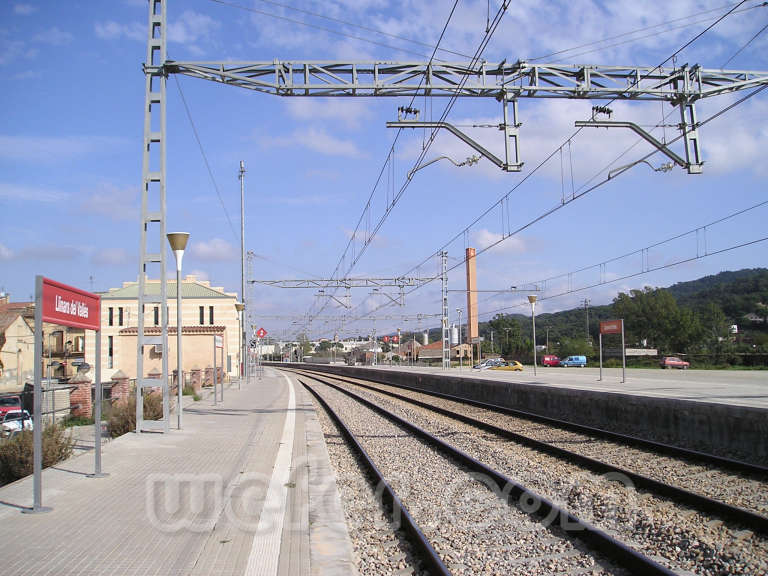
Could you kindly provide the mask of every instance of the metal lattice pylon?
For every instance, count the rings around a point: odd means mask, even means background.
[[[149,0],[149,25],[146,63],[144,67],[145,77],[145,96],[142,169],[141,240],[138,301],[137,366],[136,391],[136,431],[169,431],[168,346],[167,330],[168,322],[166,267],[166,151],[165,147],[166,109],[166,78],[163,66],[166,59],[166,0]],[[163,397],[163,417],[161,421],[143,420],[143,388],[161,388]],[[162,356],[162,373],[160,379],[145,377],[144,350],[146,346],[158,346]],[[159,306],[162,316],[160,335],[149,335],[145,333],[144,314],[146,304],[155,304]],[[147,277],[150,266],[154,272],[159,264],[160,294],[150,294],[147,289]],[[158,241],[159,245],[147,246]]]

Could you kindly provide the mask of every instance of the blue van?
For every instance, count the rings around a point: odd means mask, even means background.
[[[558,364],[563,367],[585,367],[587,363],[585,356],[581,355],[572,355],[574,356],[569,356],[563,359]]]

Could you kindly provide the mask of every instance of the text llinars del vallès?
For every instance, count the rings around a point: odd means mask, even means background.
[[[84,302],[76,300],[66,300],[59,295],[55,295],[55,311],[65,314],[82,318],[89,318],[89,306]]]

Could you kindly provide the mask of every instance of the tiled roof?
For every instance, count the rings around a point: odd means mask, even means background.
[[[33,303],[27,302],[22,302],[20,303],[9,303],[0,305],[0,332],[4,332],[17,317],[24,314],[28,308],[33,311]]]
[[[221,325],[196,325],[194,326],[182,326],[182,334],[215,334],[224,333],[225,327]],[[157,326],[149,327],[145,326],[144,331],[145,335],[160,335],[162,331],[161,327]],[[138,327],[128,327],[120,330],[119,335],[137,335],[138,331]],[[168,326],[168,334],[176,334],[177,330],[175,326]]]
[[[188,282],[182,281],[182,298],[223,298],[232,299],[236,297],[197,282]],[[138,283],[132,283],[124,287],[111,290],[109,292],[101,294],[101,298],[105,300],[121,299],[122,300],[138,299]],[[160,295],[160,282],[147,282],[146,287],[148,294],[153,295]],[[176,299],[176,281],[167,282],[167,299]]]

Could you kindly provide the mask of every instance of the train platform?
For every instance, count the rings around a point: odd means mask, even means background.
[[[438,367],[403,366],[397,367],[381,365],[372,368],[384,370],[398,370],[429,374],[507,382],[513,382],[569,389],[626,394],[630,395],[732,405],[768,409],[768,370],[695,370],[627,369],[624,383],[621,368],[604,368],[601,381],[599,367],[574,368],[554,367],[538,367],[534,376],[532,366],[526,365],[522,372],[473,369],[465,365],[462,369],[455,367],[446,371]]]
[[[263,376],[225,390],[224,401],[215,406],[211,395],[185,406],[182,430],[175,430],[176,416],[172,414],[169,434],[127,434],[104,444],[102,462],[103,478],[88,478],[94,466],[92,449],[84,451],[42,473],[42,504],[52,511],[33,514],[21,513],[33,505],[32,476],[0,488],[0,555],[6,575],[70,574],[87,575],[338,575],[355,573],[351,547],[334,473],[310,396],[293,377],[266,367]]]

